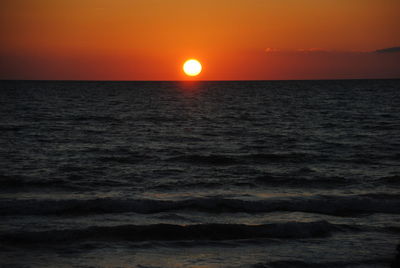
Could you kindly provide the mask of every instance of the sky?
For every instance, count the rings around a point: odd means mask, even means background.
[[[394,0],[180,0],[0,0],[0,79],[77,80],[181,80],[190,79],[182,72],[182,65],[186,59],[196,58],[203,64],[203,71],[195,80],[266,80],[313,79],[400,78],[400,0]]]

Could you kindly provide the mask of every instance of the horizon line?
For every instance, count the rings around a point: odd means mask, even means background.
[[[116,80],[108,79],[110,80],[80,79],[0,79],[0,82],[10,81],[43,82],[266,82],[271,81],[269,82],[278,81],[337,81],[350,80],[348,81],[355,80],[400,80],[400,76],[395,78],[331,78],[309,79],[240,79],[236,79],[206,80],[156,80],[158,79],[152,80]]]

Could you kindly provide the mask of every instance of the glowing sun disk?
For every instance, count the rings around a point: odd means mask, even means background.
[[[197,76],[202,70],[202,66],[200,62],[198,60],[194,59],[190,59],[186,61],[183,66],[183,71],[184,71],[186,75],[191,76]]]

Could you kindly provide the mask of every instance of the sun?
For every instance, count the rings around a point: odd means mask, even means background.
[[[198,60],[194,59],[188,59],[183,65],[183,70],[186,75],[191,76],[196,76],[200,74],[202,70],[202,66],[200,62]]]

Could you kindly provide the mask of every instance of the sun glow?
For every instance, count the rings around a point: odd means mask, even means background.
[[[202,66],[200,62],[198,60],[194,59],[189,59],[184,63],[183,68],[184,73],[189,76],[196,76],[200,74],[202,70]]]

